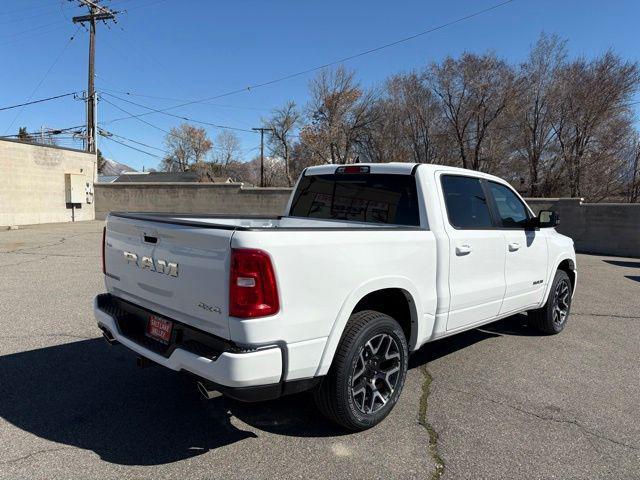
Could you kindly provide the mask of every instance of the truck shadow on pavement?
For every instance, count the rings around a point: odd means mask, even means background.
[[[89,339],[60,345],[0,356],[0,417],[23,430],[51,441],[93,451],[105,461],[125,465],[160,465],[186,459],[257,435],[253,429],[280,435],[308,437],[336,436],[346,434],[328,423],[316,412],[310,394],[300,394],[257,404],[246,404],[221,397],[206,401],[200,398],[191,377],[157,367],[140,369],[135,366],[134,355],[120,346],[109,348],[102,339]],[[475,330],[433,343],[412,356],[410,369],[488,338],[499,336],[525,334],[526,328],[516,316],[481,330]]]

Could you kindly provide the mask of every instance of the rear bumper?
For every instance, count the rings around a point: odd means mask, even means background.
[[[184,370],[223,388],[236,388],[264,386],[281,383],[283,371],[283,355],[281,349],[276,346],[260,348],[252,351],[236,352],[225,351],[215,356],[202,356],[178,346],[172,350],[168,356],[160,354],[124,335],[119,327],[118,320],[111,310],[104,307],[105,295],[99,296],[94,299],[94,314],[99,327],[109,333],[113,340],[118,342],[142,356],[149,359],[158,364],[177,371]]]

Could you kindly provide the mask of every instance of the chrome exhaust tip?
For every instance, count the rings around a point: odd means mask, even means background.
[[[105,341],[111,346],[117,344],[118,342],[112,334],[106,327],[100,326],[98,327],[102,330],[102,334]]]
[[[219,395],[217,391],[211,388],[203,382],[202,381],[198,381],[196,382],[198,390],[204,399],[209,400]]]

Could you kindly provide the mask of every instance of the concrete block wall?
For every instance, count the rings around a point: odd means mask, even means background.
[[[207,213],[277,215],[282,214],[291,192],[290,188],[243,188],[241,184],[173,183],[162,184],[149,183],[95,184],[96,219],[104,219],[108,211],[134,211],[188,213]],[[537,212],[543,209],[556,210],[560,216],[558,231],[573,238],[579,252],[640,258],[640,204],[585,204],[579,199],[527,199],[529,205]]]
[[[182,183],[110,183],[110,184],[95,184],[96,212],[96,219],[103,219],[111,211],[150,212],[243,214],[278,215],[283,213],[291,192],[291,188],[245,188],[240,184]]]
[[[640,204],[604,203],[583,203],[581,199],[527,199],[528,203],[536,213],[541,210],[554,210],[558,212],[561,221],[557,228],[559,232],[571,237],[575,241],[576,250],[583,253],[589,253],[640,258]]]
[[[65,190],[65,173],[83,174],[88,183],[93,184],[96,178],[96,156],[82,151],[58,147],[28,144],[16,141],[0,139],[0,226],[20,225],[41,223],[70,222],[73,216],[76,221],[94,219],[94,204],[83,203],[80,208],[71,209],[66,203]]]

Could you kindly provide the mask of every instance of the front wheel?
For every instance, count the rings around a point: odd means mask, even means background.
[[[569,315],[572,296],[572,287],[570,279],[566,271],[558,270],[555,275],[546,304],[540,309],[529,311],[528,316],[532,326],[542,333],[551,335],[559,333],[564,329]]]
[[[384,419],[397,403],[405,381],[408,364],[408,346],[403,330],[393,318],[376,311],[368,310],[355,313],[350,317],[337,350],[330,370],[315,393],[316,405],[326,417],[345,428],[354,431],[360,431],[373,427]]]

